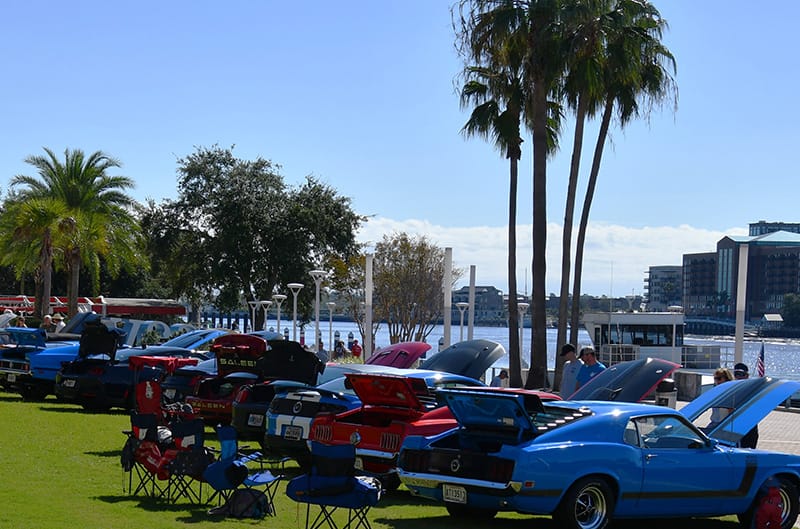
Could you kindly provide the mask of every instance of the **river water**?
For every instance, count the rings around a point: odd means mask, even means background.
[[[800,379],[800,340],[771,338],[764,341],[766,375],[782,378]],[[728,367],[732,367],[734,351],[734,338],[726,336],[718,337],[687,335],[684,340],[685,345],[716,345],[721,347],[721,357],[727,360]],[[355,337],[362,341],[355,322],[333,322],[331,326],[328,321],[320,321],[320,333],[325,344],[329,344],[329,333],[340,332],[340,339],[347,341],[348,333],[352,332]],[[473,330],[473,339],[485,339],[498,342],[508,351],[509,332],[506,327],[488,327],[476,326]],[[763,342],[759,339],[745,339],[743,347],[743,361],[750,367],[751,377],[756,371],[756,361]],[[558,349],[556,329],[547,329],[548,355],[548,369],[554,369],[556,353]],[[387,325],[381,325],[376,336],[376,346],[381,347],[390,344]],[[440,325],[435,327],[426,340],[436,349],[439,340],[444,334],[444,327]],[[530,352],[531,330],[527,327],[523,333],[523,359],[529,362]],[[585,330],[580,329],[577,348],[593,345],[590,336]],[[450,343],[461,342],[461,326],[457,323],[451,326]],[[496,363],[494,367],[504,367],[508,365],[508,357],[504,356]],[[468,339],[468,327],[464,324],[463,331],[464,340]],[[267,325],[274,326],[274,320],[270,320]],[[306,330],[312,330],[314,326],[313,322]],[[282,321],[282,327],[287,323]]]

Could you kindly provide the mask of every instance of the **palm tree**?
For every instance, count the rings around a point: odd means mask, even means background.
[[[677,89],[670,71],[675,72],[675,60],[672,54],[660,41],[667,24],[656,8],[646,0],[616,0],[614,8],[608,12],[610,30],[605,46],[603,64],[603,83],[605,94],[602,117],[583,205],[576,245],[576,252],[570,339],[574,342],[577,338],[580,310],[579,306],[584,245],[590,210],[611,118],[616,107],[620,126],[624,128],[626,124],[643,113],[648,115],[650,109],[669,100],[677,101]],[[643,112],[640,107],[640,99],[647,105]]]
[[[555,93],[565,67],[565,59],[563,53],[562,0],[461,0],[459,5],[461,30],[459,35],[470,64],[492,65],[497,57],[495,52],[510,42],[524,43],[522,70],[526,96],[526,124],[533,134],[533,158],[532,313],[531,366],[525,387],[542,387],[546,385],[547,363],[546,318],[545,306],[546,296],[546,235],[547,225],[546,202],[547,159],[555,146],[551,132],[558,129],[558,116],[553,114],[551,96]]]
[[[93,287],[97,286],[99,270],[99,258],[104,258],[109,265],[109,270],[114,274],[121,265],[130,266],[143,263],[140,252],[141,238],[137,222],[129,211],[136,203],[123,191],[134,186],[130,178],[122,176],[108,176],[107,171],[121,166],[119,162],[100,151],[87,156],[79,149],[65,149],[63,164],[51,150],[44,148],[46,156],[29,156],[25,161],[37,169],[38,176],[17,175],[13,178],[10,185],[19,201],[48,200],[58,203],[63,212],[57,221],[60,228],[58,239],[53,239],[53,248],[62,256],[62,264],[69,272],[68,297],[68,311],[71,316],[77,312],[78,291],[81,267],[86,264],[92,273]],[[50,274],[49,270],[43,270],[43,274]]]
[[[461,91],[462,108],[474,104],[471,114],[462,131],[465,135],[492,138],[495,145],[509,161],[508,251],[507,259],[508,287],[509,368],[510,376],[509,382],[512,387],[522,387],[521,368],[521,354],[519,336],[519,317],[517,297],[516,266],[516,228],[518,165],[522,152],[521,122],[525,104],[524,82],[522,78],[521,59],[518,48],[511,43],[502,43],[503,47],[495,52],[496,56],[491,66],[499,70],[475,66],[467,67],[465,73],[468,79]]]
[[[0,244],[5,250],[0,258],[0,263],[6,266],[12,266],[19,280],[27,272],[34,272],[36,301],[33,313],[40,318],[49,312],[49,304],[44,301],[49,300],[51,293],[53,254],[53,239],[58,237],[63,226],[60,222],[64,215],[63,205],[59,201],[48,198],[40,198],[23,201],[19,201],[12,197],[7,200],[0,218]]]

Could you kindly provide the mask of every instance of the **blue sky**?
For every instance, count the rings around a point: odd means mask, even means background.
[[[4,192],[12,175],[33,173],[23,159],[48,147],[60,153],[67,147],[104,151],[122,161],[121,173],[137,181],[132,194],[137,200],[175,198],[176,160],[194,151],[195,146],[235,146],[234,153],[243,159],[261,156],[280,164],[287,183],[298,184],[310,173],[350,197],[357,212],[373,217],[360,234],[367,243],[393,231],[419,232],[452,249],[455,265],[465,268],[475,264],[477,283],[506,287],[507,164],[488,143],[459,134],[468,113],[459,108],[455,79],[461,65],[453,46],[450,1],[414,0],[274,1],[64,2],[34,0],[5,4],[0,24],[2,47],[0,186]],[[797,221],[795,191],[798,111],[795,98],[798,63],[795,22],[800,16],[800,2],[777,0],[757,9],[742,0],[655,0],[670,26],[664,40],[677,59],[678,110],[663,109],[621,131],[615,127],[605,155],[592,211],[583,292],[619,295],[642,292],[644,273],[650,265],[679,264],[683,253],[713,250],[721,236],[746,233],[747,224],[758,220]],[[571,129],[563,130],[562,151],[550,162],[548,194],[548,292],[558,292],[565,183],[571,147]],[[519,290],[529,284],[531,198],[529,150],[525,153],[519,170]],[[590,127],[585,144],[594,145],[594,127]]]

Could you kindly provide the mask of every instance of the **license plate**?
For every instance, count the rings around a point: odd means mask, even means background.
[[[172,388],[169,388],[164,391],[164,395],[169,399],[174,399],[174,398],[176,394],[176,389]]]
[[[16,375],[12,373],[9,373],[7,376],[7,381],[12,383],[16,381]]]
[[[75,387],[76,383],[77,382],[73,379],[66,379],[65,381],[64,379],[63,385],[68,388],[72,388]]]
[[[467,493],[465,488],[460,486],[455,486],[447,484],[443,484],[443,501],[462,504],[467,504]]]
[[[248,417],[248,426],[259,427],[263,425],[264,417],[264,415],[252,414],[251,413]]]
[[[354,468],[358,470],[362,470],[364,469],[363,460],[361,457],[356,457],[354,461]]]
[[[302,432],[302,428],[299,426],[286,426],[283,437],[287,440],[297,441],[301,440]]]

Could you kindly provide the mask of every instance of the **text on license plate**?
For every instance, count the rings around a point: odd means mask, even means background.
[[[455,486],[447,484],[443,484],[443,500],[447,502],[451,502],[455,503],[466,504],[467,502],[467,493],[465,488],[460,486]]]
[[[248,426],[259,427],[263,425],[264,415],[254,414],[249,414],[248,419]]]
[[[73,379],[66,379],[63,384],[65,385],[63,386],[70,388],[75,387],[76,381]]]
[[[302,435],[302,428],[299,426],[286,426],[283,437],[287,440],[291,440],[296,441],[300,440]]]
[[[7,376],[7,381],[11,383],[15,382],[16,380],[16,375],[12,373],[9,373]]]

